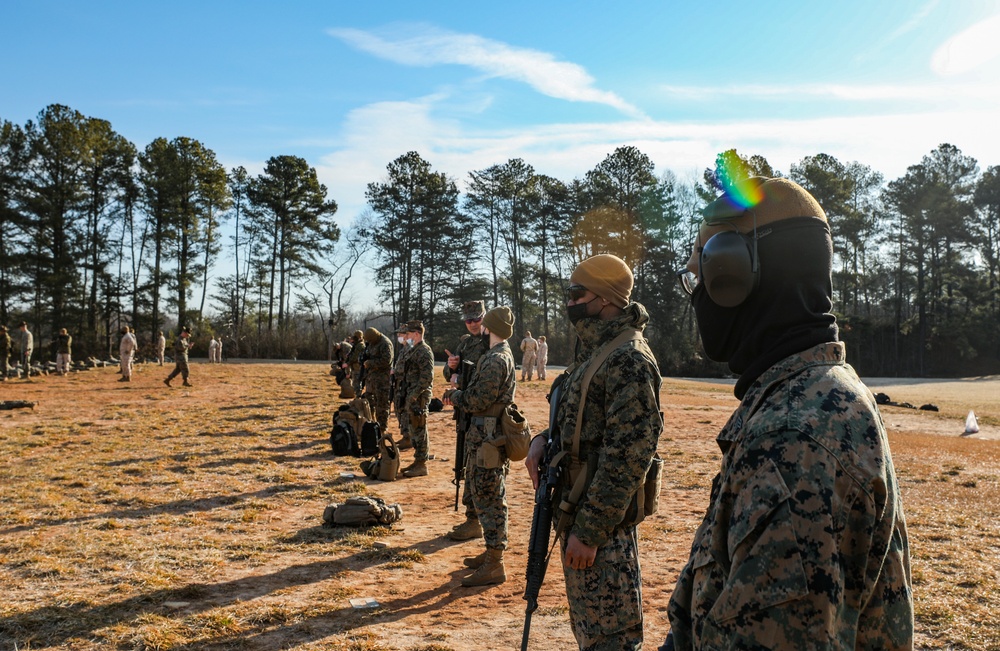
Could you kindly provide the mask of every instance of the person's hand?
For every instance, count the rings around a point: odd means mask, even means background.
[[[455,389],[448,389],[443,393],[442,400],[443,404],[448,405],[452,405],[451,398],[452,395],[455,391]]]
[[[452,370],[457,370],[460,362],[460,356],[452,354],[449,350],[445,349],[445,352],[448,357],[447,363],[448,367]]]
[[[565,565],[573,569],[581,570],[591,567],[594,563],[597,551],[597,547],[593,547],[585,544],[574,534],[570,534],[567,544],[564,560]]]
[[[545,437],[541,436],[537,436],[531,442],[528,454],[524,461],[533,485],[533,488],[537,490],[539,483],[539,467],[542,461],[544,455],[545,441]]]

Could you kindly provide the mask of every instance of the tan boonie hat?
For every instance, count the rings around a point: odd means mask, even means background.
[[[624,261],[616,256],[608,254],[600,254],[587,259],[580,263],[570,277],[571,283],[582,286],[620,308],[624,308],[628,305],[634,282],[632,271]]]
[[[463,304],[462,309],[463,319],[470,319],[483,317],[486,311],[482,300],[478,300],[476,301],[468,301]]]
[[[513,332],[514,317],[511,310],[505,306],[498,306],[485,314],[482,323],[490,332],[506,340],[512,336]]]
[[[362,331],[361,330],[357,330],[353,332],[353,337],[356,343],[362,340],[364,335]]]

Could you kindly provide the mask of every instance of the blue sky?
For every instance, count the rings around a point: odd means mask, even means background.
[[[221,163],[259,172],[268,156],[299,154],[314,165],[340,207],[337,220],[346,225],[364,209],[364,185],[383,178],[387,163],[411,149],[461,182],[468,172],[520,156],[541,172],[566,180],[582,176],[619,145],[636,145],[653,159],[659,172],[671,169],[685,179],[713,163],[716,152],[735,147],[743,154],[761,154],[782,171],[805,156],[821,153],[869,164],[893,180],[941,142],[951,142],[986,166],[1000,163],[1000,0],[875,0],[736,2],[433,2],[107,2],[3,0],[0,46],[0,118],[23,124],[50,103],[63,103],[89,116],[103,118],[141,149],[156,137],[193,136],[215,151]]]

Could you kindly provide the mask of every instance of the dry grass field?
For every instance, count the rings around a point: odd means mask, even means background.
[[[524,466],[515,464],[508,485],[511,525],[507,584],[486,588],[461,588],[462,558],[480,552],[481,541],[455,543],[442,537],[461,517],[452,510],[454,487],[449,483],[455,438],[450,409],[430,417],[433,461],[429,477],[387,483],[341,478],[341,472],[357,470],[356,459],[332,459],[327,439],[331,412],[340,403],[323,364],[195,364],[190,389],[164,387],[165,368],[140,366],[133,383],[118,383],[114,368],[0,385],[0,400],[36,400],[35,410],[0,411],[0,651],[127,649],[313,649],[431,651],[518,648],[523,620],[523,576],[532,497]],[[938,414],[892,407],[884,409],[910,528],[919,649],[1000,650],[1000,440],[1000,379],[941,383],[871,382],[895,401],[939,404]],[[665,606],[707,500],[720,457],[713,436],[736,404],[729,386],[676,380],[664,383],[666,426],[659,452],[667,461],[661,512],[640,526],[648,649],[656,648],[667,629]],[[353,494],[375,494],[403,506],[404,520],[392,527],[358,530],[321,527],[323,507]],[[551,566],[532,625],[532,649],[573,649],[558,559]],[[539,427],[546,416],[545,382],[518,387],[518,402]],[[963,437],[964,417],[974,407],[984,430]],[[353,609],[350,598],[375,598],[378,608]]]

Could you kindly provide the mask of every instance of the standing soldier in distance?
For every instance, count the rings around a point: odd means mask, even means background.
[[[21,367],[24,373],[24,379],[30,381],[30,363],[33,351],[33,335],[30,331],[26,322],[22,321],[18,327],[21,332],[20,349],[20,357]]]
[[[362,382],[361,372],[362,368],[362,362],[361,358],[365,351],[366,347],[362,331],[356,329],[352,336],[352,346],[345,369],[348,370],[355,394],[359,397],[363,395],[364,386]]]
[[[562,540],[563,565],[572,629],[581,650],[641,650],[643,639],[641,584],[636,526],[626,519],[635,494],[641,490],[663,427],[658,402],[661,380],[657,363],[641,333],[650,319],[643,305],[630,301],[634,275],[624,261],[612,255],[597,255],[581,262],[571,275],[567,296],[567,314],[576,331],[580,343],[574,364],[567,369],[556,417],[560,447],[571,455],[583,390],[583,380],[596,356],[604,352],[603,347],[616,344],[590,380],[581,418],[578,457],[573,457],[568,479],[571,486],[579,476],[589,477]],[[533,439],[525,464],[537,489],[546,432]]]
[[[72,349],[72,337],[68,333],[67,328],[61,328],[56,338],[56,372],[61,376],[68,374],[71,363]]]
[[[428,472],[426,464],[429,457],[429,440],[427,426],[428,407],[432,394],[434,367],[433,352],[423,339],[424,331],[423,323],[418,320],[412,320],[407,323],[406,343],[408,350],[405,363],[403,384],[406,390],[406,396],[403,404],[404,412],[409,420],[409,431],[414,451],[414,462],[402,470],[403,475],[407,477],[427,476]]]
[[[0,381],[5,382],[7,379],[10,371],[9,362],[10,354],[12,346],[12,342],[7,329],[6,325],[0,325],[0,374],[1,372]]]
[[[156,342],[156,349],[158,364],[163,367],[165,354],[166,340],[163,331],[161,330],[158,334]]]
[[[208,348],[209,363],[221,363],[221,358],[219,354],[219,348],[220,344],[213,334],[209,343]]]
[[[171,386],[171,380],[179,374],[183,377],[183,386],[188,387],[192,386],[188,381],[189,371],[188,358],[190,330],[186,327],[183,327],[177,337],[173,348],[175,367],[164,381],[167,386]]]
[[[131,382],[133,356],[138,346],[136,339],[127,325],[122,327],[121,332],[122,336],[120,342],[119,350],[120,356],[120,370],[122,377],[118,380],[121,382]]]
[[[538,347],[538,341],[532,337],[530,331],[525,331],[525,335],[520,344],[520,349],[523,353],[522,358],[522,364],[521,381],[531,381],[535,366]]]
[[[397,352],[392,373],[392,381],[395,387],[393,407],[395,411],[400,431],[400,440],[396,443],[399,450],[409,449],[413,448],[409,423],[409,417],[405,409],[405,361],[410,351],[406,344],[407,325],[403,323],[397,329]]]
[[[547,338],[543,335],[538,337],[538,347],[536,365],[538,377],[539,380],[546,380],[546,371],[548,351]]]
[[[382,433],[387,432],[389,408],[389,376],[393,362],[393,347],[389,338],[373,327],[368,327],[363,336],[366,345],[365,376],[365,393],[372,406],[373,415],[378,423]]]
[[[690,297],[706,354],[739,375],[733,392],[741,402],[716,438],[722,452],[720,471],[714,479],[709,504],[667,609],[672,629],[664,648],[686,651],[696,649],[873,649],[892,651],[913,649],[914,620],[908,539],[900,493],[885,429],[873,396],[848,363],[832,310],[832,240],[825,212],[812,195],[789,179],[754,177],[741,182],[707,206],[689,261],[677,274]]]
[[[490,441],[499,436],[499,416],[513,402],[516,386],[516,368],[513,355],[507,341],[513,333],[514,316],[509,308],[500,305],[487,313],[482,321],[483,330],[489,337],[491,347],[479,360],[475,377],[465,390],[449,390],[445,395],[446,401],[464,410],[472,416],[466,440],[466,478],[483,531],[486,550],[477,556],[465,559],[465,565],[476,570],[471,576],[462,579],[461,584],[468,587],[503,583],[507,579],[502,555],[507,547],[508,517],[505,488],[505,481],[510,465],[503,448],[494,446]]]
[[[459,361],[468,362],[465,367],[474,369],[480,358],[489,348],[489,337],[482,334],[482,321],[486,312],[483,300],[465,302],[462,307],[462,315],[468,333],[462,336],[454,353],[447,350],[448,359],[443,369],[444,377],[454,389],[458,387],[458,375],[461,371]],[[463,485],[462,502],[465,512],[465,521],[455,527],[447,534],[450,539],[459,541],[482,537],[483,533],[475,508],[468,480]],[[460,429],[468,426],[468,420],[462,413],[460,407],[455,407],[456,430],[459,435],[467,434]],[[455,462],[464,465],[465,452]],[[473,377],[465,378],[467,384],[474,379],[474,370]]]

